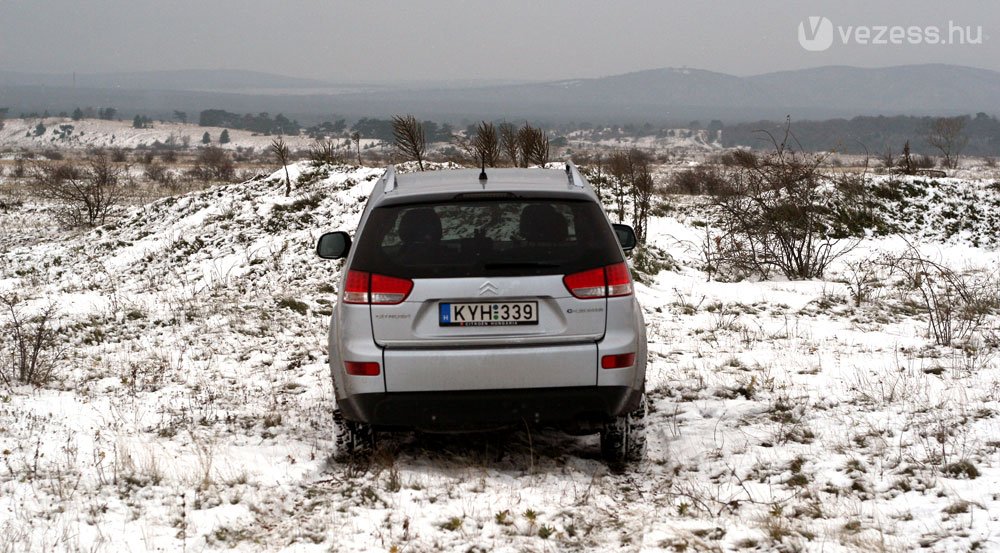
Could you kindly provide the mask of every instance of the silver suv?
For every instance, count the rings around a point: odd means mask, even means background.
[[[326,259],[346,258],[338,299],[329,328],[329,361],[335,393],[334,426],[338,458],[348,458],[371,451],[377,431],[411,429],[432,432],[477,431],[509,426],[553,426],[574,434],[600,433],[602,455],[611,462],[637,461],[644,453],[646,330],[624,254],[635,246],[635,233],[626,225],[611,225],[589,183],[570,162],[564,171],[537,169],[454,170],[397,175],[391,166],[375,185],[360,220],[354,243],[346,232],[326,233],[319,240],[316,253]]]

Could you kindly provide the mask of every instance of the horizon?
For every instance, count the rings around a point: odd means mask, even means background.
[[[60,72],[27,71],[0,67],[0,73],[15,73],[42,77],[81,76],[144,75],[196,72],[224,72],[253,74],[272,77],[282,77],[299,80],[311,80],[324,84],[336,86],[354,85],[397,86],[418,83],[432,84],[437,83],[445,83],[510,82],[520,84],[535,84],[576,80],[594,80],[647,72],[670,70],[688,70],[742,78],[751,78],[766,75],[833,68],[840,68],[866,70],[879,70],[910,67],[944,66],[985,71],[1000,74],[1000,69],[957,63],[935,62],[881,65],[826,64],[785,69],[777,69],[760,73],[744,74],[729,73],[685,65],[671,66],[651,67],[599,75],[585,75],[556,79],[505,79],[499,78],[467,79],[447,79],[439,80],[427,79],[387,81],[325,81],[317,76],[295,75],[254,69],[238,68],[202,68],[196,67],[172,69],[121,71],[82,71]]]

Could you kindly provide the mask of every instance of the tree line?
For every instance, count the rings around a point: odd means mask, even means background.
[[[246,130],[257,133],[266,134],[299,135],[301,126],[297,121],[289,119],[280,113],[272,118],[270,114],[266,112],[255,114],[238,114],[219,109],[201,110],[199,117],[199,126],[223,127]]]
[[[849,119],[835,119],[819,121],[796,121],[795,135],[801,148],[808,151],[835,151],[843,153],[881,155],[889,148],[900,155],[902,145],[909,141],[913,153],[939,155],[950,158],[958,145],[959,154],[986,156],[1000,155],[1000,121],[994,116],[980,112],[973,116],[939,117],[895,116],[862,116]],[[727,126],[723,133],[723,145],[727,147],[745,146],[767,150],[770,145],[761,139],[761,131],[781,133],[785,123],[772,121],[758,121]],[[958,140],[944,145],[942,135],[952,136]],[[940,149],[943,144],[950,153]]]

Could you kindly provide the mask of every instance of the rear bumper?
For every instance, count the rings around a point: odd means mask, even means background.
[[[364,422],[383,428],[417,429],[428,431],[470,431],[509,426],[551,426],[586,432],[598,429],[599,425],[638,406],[640,393],[627,386],[573,387],[433,392],[400,392],[356,394],[337,401],[346,419]]]

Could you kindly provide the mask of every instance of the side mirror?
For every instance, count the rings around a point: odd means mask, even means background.
[[[351,240],[348,234],[342,231],[323,234],[319,239],[316,248],[316,252],[319,257],[326,259],[338,259],[346,257],[350,250]]]
[[[627,253],[634,249],[637,244],[637,237],[632,227],[622,224],[612,224],[613,228],[617,238],[624,252]]]

